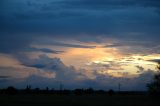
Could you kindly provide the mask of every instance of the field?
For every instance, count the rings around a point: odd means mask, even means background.
[[[0,95],[0,106],[160,106],[160,103],[158,103],[158,100],[156,100],[146,95],[111,95],[113,96],[107,95],[60,95],[42,94],[37,95],[33,94],[31,95],[27,94],[25,95],[23,94],[15,95]]]

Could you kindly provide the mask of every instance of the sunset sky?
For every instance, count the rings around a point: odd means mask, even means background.
[[[11,85],[20,88],[25,88],[27,84],[35,87],[45,88],[47,86],[51,88],[59,89],[59,83],[63,84],[65,89],[84,88],[91,87],[95,89],[102,89],[106,90],[111,89],[117,90],[119,82],[122,86],[121,90],[146,90],[146,84],[150,82],[155,72],[157,71],[156,66],[160,60],[160,0],[0,0],[0,88],[4,88]]]

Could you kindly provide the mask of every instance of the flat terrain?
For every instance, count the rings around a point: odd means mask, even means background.
[[[38,95],[30,94],[24,95],[21,94],[17,95],[0,95],[0,106],[160,106],[160,101],[154,99],[146,95],[111,95],[113,96],[105,95],[67,95],[62,95],[40,94]]]

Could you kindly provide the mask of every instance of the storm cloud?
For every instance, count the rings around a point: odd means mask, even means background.
[[[43,79],[44,83],[48,84],[52,86],[53,82],[57,83],[61,81],[71,87],[72,84],[78,87],[84,86],[95,85],[94,87],[105,88],[115,88],[120,78],[115,77],[108,74],[103,75],[98,72],[99,67],[105,68],[107,71],[115,69],[113,73],[118,73],[118,70],[122,70],[121,66],[128,64],[139,73],[140,75],[131,79],[124,78],[121,83],[126,84],[126,89],[145,89],[145,84],[149,81],[153,74],[153,70],[149,70],[139,64],[142,62],[149,67],[153,68],[156,63],[159,62],[160,45],[159,41],[160,37],[160,1],[158,0],[0,0],[0,60],[6,60],[0,63],[0,84],[6,85],[7,80],[14,78],[21,79],[19,85],[22,85],[28,82],[38,84],[38,79]],[[70,66],[71,63],[76,65],[92,63],[92,69],[87,69],[83,67],[77,70],[77,66]],[[137,59],[140,57],[131,57],[136,55],[143,57],[143,60]],[[128,72],[122,72],[118,74],[128,75]],[[131,82],[134,86],[129,86]],[[122,59],[123,57],[125,54],[126,58]],[[97,67],[97,71],[93,69]],[[107,58],[111,60],[104,60]],[[12,84],[11,79],[9,83]],[[100,58],[101,55],[104,59]],[[96,54],[96,57],[92,56]],[[130,65],[136,65],[133,67]],[[116,82],[113,85],[112,82]],[[131,56],[130,58],[126,56]]]
[[[14,84],[14,86],[21,87],[19,88],[26,86],[27,84],[31,84],[33,88],[34,87],[37,87],[44,88],[45,86],[52,87],[59,89],[59,84],[63,84],[65,89],[83,88],[86,88],[91,87],[95,89],[102,89],[107,90],[111,89],[118,90],[118,85],[120,82],[122,86],[122,90],[146,90],[146,84],[153,80],[152,79],[152,78],[155,73],[151,70],[143,71],[139,76],[131,78],[120,78],[112,76],[108,74],[107,75],[103,75],[98,73],[94,70],[89,70],[97,77],[91,78],[87,76],[86,77],[85,69],[78,70],[76,69],[72,66],[69,67],[64,64],[59,58],[50,58],[45,55],[41,55],[38,59],[33,60],[29,60],[32,62],[22,64],[26,67],[31,67],[35,68],[39,70],[42,70],[41,73],[33,74],[28,75],[27,78],[22,77],[23,74],[22,74],[22,72],[26,74],[27,73],[21,70],[21,72],[21,73],[17,73],[16,71],[20,71],[20,70],[14,70],[13,72],[13,69],[9,68],[5,71],[9,71],[13,73],[17,74],[21,77],[13,78],[6,79],[6,77],[1,77],[0,80],[7,80],[5,81],[0,83],[1,86],[4,87]],[[55,72],[55,77],[51,77],[47,76],[47,74]],[[12,76],[14,75],[12,74],[11,74]],[[46,73],[46,77],[45,75]]]

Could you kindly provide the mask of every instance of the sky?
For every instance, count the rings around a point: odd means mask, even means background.
[[[64,89],[87,88],[91,87],[95,89],[101,89],[106,90],[111,89],[118,90],[118,85],[121,84],[121,90],[146,90],[146,84],[152,81],[153,76],[157,71],[156,66],[158,61],[160,62],[160,17],[160,0],[1,0],[0,3],[0,88],[4,88],[8,86],[14,86],[20,88],[24,88],[28,85],[35,87],[45,88],[47,86],[51,88],[59,89],[59,85],[63,83]]]

